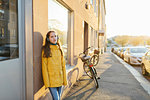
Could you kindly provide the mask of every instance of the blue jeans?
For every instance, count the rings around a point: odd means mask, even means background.
[[[61,94],[62,86],[58,87],[49,87],[50,92],[52,96],[53,100],[60,100]]]

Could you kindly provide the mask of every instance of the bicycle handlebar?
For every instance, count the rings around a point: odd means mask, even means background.
[[[93,47],[94,46],[92,46],[87,48],[84,50],[85,51],[79,54],[79,58],[81,58],[81,55],[85,57],[88,56],[84,53],[89,49]]]
[[[86,48],[83,53],[85,54],[85,52],[89,49],[93,47],[93,46]]]

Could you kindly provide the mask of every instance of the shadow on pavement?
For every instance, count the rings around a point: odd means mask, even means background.
[[[72,89],[70,90],[72,90],[76,89],[77,90],[71,93],[69,93],[64,97],[67,97],[62,99],[65,100],[73,100],[74,99],[79,100],[83,98],[83,96],[85,100],[87,100],[91,95],[92,97],[92,95],[96,90],[95,86],[93,85],[92,89],[91,87],[89,88],[86,87],[89,86],[92,82],[93,80],[86,76],[81,77],[84,79],[79,79],[77,83],[73,85]],[[80,84],[81,86],[82,82],[85,83],[86,81],[86,84],[80,88],[79,87]],[[91,93],[87,95],[87,92],[89,92],[92,91]],[[77,89],[78,87],[79,89]]]
[[[101,100],[99,99],[106,100],[150,100],[150,96],[147,93],[141,86],[140,84],[134,77],[127,68],[125,68],[123,64],[119,62],[119,60],[115,58],[116,57],[109,53],[107,53],[100,56],[100,61],[98,65],[97,64],[96,69],[101,78],[102,79],[98,80],[99,84],[99,88],[97,89],[96,89],[94,84],[91,79],[87,76],[85,76],[81,77],[79,81],[73,86],[71,90],[66,96],[67,97],[62,100],[88,100],[86,99],[93,100]]]

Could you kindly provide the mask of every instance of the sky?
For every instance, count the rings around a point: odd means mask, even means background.
[[[106,33],[108,38],[113,36],[120,35],[128,35],[135,36],[146,35],[150,36],[150,0],[105,0],[106,12]]]

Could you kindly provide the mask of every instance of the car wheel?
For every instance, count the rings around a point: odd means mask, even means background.
[[[124,56],[124,61],[127,62],[127,60]]]
[[[122,59],[124,59],[124,55],[122,55]]]
[[[142,64],[142,73],[144,76],[148,75],[148,73],[145,68],[145,66],[146,65]]]
[[[129,57],[128,60],[128,64],[131,64],[130,59]]]

